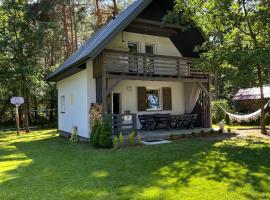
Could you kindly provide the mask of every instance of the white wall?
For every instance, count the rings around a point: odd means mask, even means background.
[[[78,126],[78,134],[83,137],[88,138],[90,129],[89,128],[89,115],[88,115],[91,103],[94,103],[96,100],[95,79],[93,79],[93,69],[92,62],[90,59],[87,63],[87,67],[86,69],[67,78],[58,82],[57,81],[58,97],[58,106],[59,130],[65,131],[70,133],[72,129],[73,125]],[[65,113],[61,113],[61,105],[60,98],[64,95],[65,97]]]
[[[129,111],[132,113],[144,114],[159,113],[183,114],[185,113],[185,102],[184,87],[184,83],[182,82],[176,82],[154,81],[150,81],[130,80],[126,80],[121,82],[120,82],[113,91],[113,93],[120,93],[121,105],[120,104],[121,110],[121,112],[124,113],[124,111]],[[160,89],[163,87],[169,87],[171,88],[172,98],[172,111],[152,111],[138,112],[137,91],[137,87],[145,87],[153,89]],[[138,123],[138,127],[140,127],[139,121]],[[162,102],[162,98],[161,96],[161,100]]]
[[[127,32],[124,32],[123,36],[124,42],[122,40],[122,33],[118,34],[109,45],[107,45],[106,49],[112,49],[124,51],[128,51],[128,42],[139,42],[139,46],[140,51],[138,52],[144,53],[145,51],[145,44],[155,44],[156,50],[156,54],[161,55],[173,56],[177,56],[182,57],[180,53],[173,43],[172,43],[170,39],[166,37],[162,37],[149,35],[140,34]]]

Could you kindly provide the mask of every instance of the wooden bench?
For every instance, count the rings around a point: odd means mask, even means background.
[[[174,127],[179,129],[182,128],[194,129],[194,124],[197,119],[197,114],[184,114],[182,115],[176,115],[172,116],[172,123],[176,124],[175,125]]]
[[[161,114],[151,114],[147,115],[139,115],[138,117],[140,122],[142,126],[142,130],[153,130],[160,129],[165,127],[169,131],[172,127],[180,129],[183,128],[192,129],[194,128],[194,124],[197,119],[197,114],[187,114],[179,115]]]
[[[156,125],[155,129],[161,129],[164,125],[168,131],[169,130],[171,129],[171,115],[169,114],[158,114],[156,115],[155,116],[156,121]]]

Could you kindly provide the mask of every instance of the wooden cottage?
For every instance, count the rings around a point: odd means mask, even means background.
[[[127,127],[128,121],[132,121],[131,129],[135,130],[143,128],[157,128],[158,121],[151,127],[149,123],[154,120],[164,121],[168,125],[174,118],[174,125],[181,126],[181,119],[193,115],[196,126],[205,127],[211,127],[210,112],[210,101],[209,90],[210,78],[209,73],[193,68],[199,56],[194,50],[195,46],[201,44],[204,40],[200,31],[194,28],[185,30],[180,26],[172,24],[163,24],[162,19],[174,6],[174,0],[137,0],[114,19],[97,32],[76,52],[72,55],[54,72],[47,79],[48,81],[57,82],[59,109],[58,107],[59,123],[59,130],[63,133],[70,133],[73,126],[77,127],[79,135],[84,138],[89,138],[90,126],[89,111],[92,104],[97,103],[102,104],[104,112],[111,114],[112,118],[117,120],[113,127],[120,131]]]
[[[261,98],[260,89],[259,87],[252,87],[254,88],[239,89],[237,93],[233,96],[233,101],[234,107],[237,112],[247,113],[248,112],[252,112],[256,111],[260,109],[260,102]],[[264,89],[265,103],[270,100],[270,86],[264,86]]]

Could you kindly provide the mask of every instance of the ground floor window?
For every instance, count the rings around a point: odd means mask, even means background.
[[[171,88],[168,87],[158,88],[138,87],[137,89],[137,93],[138,111],[149,111],[162,110],[171,111],[172,109],[172,97]]]
[[[60,109],[61,113],[65,113],[65,96],[64,95],[60,97],[60,108],[61,110]]]
[[[160,90],[158,89],[146,89],[146,96],[147,100],[146,98],[147,104],[147,110],[159,110],[161,109],[160,104]]]

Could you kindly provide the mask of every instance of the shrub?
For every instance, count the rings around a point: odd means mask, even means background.
[[[188,136],[185,134],[181,134],[181,138],[186,138]]]
[[[175,140],[174,139],[174,134],[170,134],[169,139],[171,141]]]
[[[204,137],[205,135],[205,131],[203,130],[201,130],[200,135]]]
[[[227,100],[223,99],[220,100],[212,101],[212,105],[211,103],[212,109],[212,119],[214,124],[215,124],[223,120],[224,120],[226,123],[231,121],[229,119],[228,116],[226,121],[226,116],[227,114],[219,107],[222,106],[225,110],[230,112],[231,110],[229,106],[229,104]]]
[[[191,134],[192,137],[195,137],[196,135],[195,131],[194,133],[193,131]]]
[[[129,145],[134,145],[135,143],[135,132],[133,132],[129,134],[128,137],[128,141]]]
[[[70,141],[71,143],[75,143],[78,142],[78,135],[77,126],[73,126],[72,129],[71,138],[70,136]]]
[[[123,146],[124,144],[124,137],[122,133],[120,133],[119,138],[119,142],[120,146]]]
[[[93,143],[92,143],[94,147],[99,148],[100,146],[100,137],[102,133],[102,125],[98,120],[97,125],[97,127],[95,132],[93,136]]]
[[[267,112],[265,116],[265,123],[266,125],[270,125],[270,116]]]
[[[94,120],[96,121],[93,123],[92,129],[91,127],[90,138],[90,143],[93,144],[94,142],[94,138],[97,130],[98,124],[98,120]]]
[[[137,138],[137,143],[138,145],[142,145],[142,140],[140,135],[138,135]]]
[[[228,133],[231,133],[231,129],[229,127],[227,130]]]
[[[119,138],[116,136],[114,136],[113,141],[113,148],[117,149],[118,147],[119,149]]]
[[[212,135],[216,134],[214,133],[216,132],[212,129],[208,132]]]
[[[219,134],[223,134],[223,130],[221,129],[219,129],[218,132]]]
[[[102,129],[101,133],[99,137],[99,146],[102,148],[112,148],[113,144],[112,137],[112,128],[111,130],[109,115],[106,115],[105,118]]]

